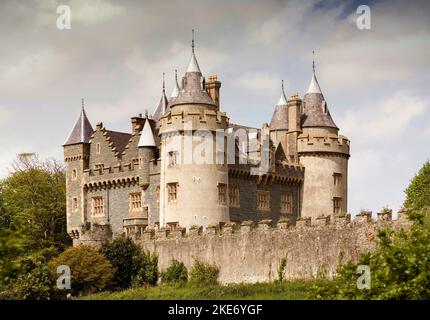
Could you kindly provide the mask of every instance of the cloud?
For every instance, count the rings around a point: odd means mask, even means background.
[[[72,29],[75,23],[85,26],[91,26],[107,22],[114,17],[125,13],[126,9],[107,0],[94,0],[90,1],[80,0],[71,0],[67,2],[54,0],[36,0],[37,12],[37,16],[38,22],[42,25],[53,25],[59,15],[57,12],[57,7],[61,5],[67,5],[71,8],[71,13]]]
[[[363,144],[378,141],[385,143],[395,141],[400,137],[404,136],[413,125],[415,120],[419,119],[422,116],[430,117],[430,100],[413,94],[409,91],[399,91],[381,99],[380,101],[370,101],[370,105],[365,106],[361,105],[351,105],[339,122],[340,126],[347,135],[356,142]],[[430,126],[430,118],[428,124]]]
[[[277,77],[272,75],[265,72],[249,72],[245,74],[238,77],[234,82],[237,87],[245,91],[249,94],[254,95],[262,95],[273,99],[280,94],[280,88],[281,80]]]

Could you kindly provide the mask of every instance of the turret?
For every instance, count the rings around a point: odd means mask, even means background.
[[[74,236],[80,229],[81,225],[87,221],[86,212],[86,206],[85,199],[82,188],[82,183],[84,178],[83,171],[88,168],[89,164],[90,144],[91,137],[93,133],[93,128],[87,117],[82,99],[82,108],[79,117],[64,144],[64,155],[66,176],[67,202],[67,229],[68,233]]]
[[[138,149],[139,157],[141,162],[140,179],[140,184],[143,189],[145,189],[149,186],[150,180],[150,161],[154,159],[155,155],[156,144],[153,132],[150,123],[151,120],[147,116],[143,127],[138,145]]]
[[[311,81],[308,89],[303,99],[302,132],[298,137],[298,143],[297,148],[301,164],[305,166],[305,174],[302,198],[302,216],[314,219],[320,216],[334,215],[343,212],[347,212],[347,184],[349,149],[349,140],[345,137],[338,134],[339,130],[332,118],[316,77],[314,66]]]
[[[182,80],[182,85],[177,96],[170,98],[168,110],[160,119],[160,127],[159,134],[161,142],[160,225],[165,227],[201,225],[207,226],[229,221],[229,210],[227,201],[228,175],[227,163],[216,164],[216,155],[221,152],[225,153],[226,143],[218,149],[216,141],[216,132],[226,130],[228,126],[228,119],[226,115],[218,110],[218,106],[207,92],[206,82],[201,72],[194,50],[194,40],[193,38],[191,57],[187,70]]]
[[[281,92],[280,97],[274,111],[270,124],[270,137],[272,141],[275,148],[277,155],[282,158],[277,160],[287,159],[288,146],[287,135],[288,131],[289,119],[288,105],[284,90],[283,80],[282,79]]]

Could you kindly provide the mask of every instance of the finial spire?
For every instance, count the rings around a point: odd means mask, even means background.
[[[145,118],[148,119],[148,109],[145,109]]]
[[[195,52],[194,47],[195,49],[194,33],[194,29],[192,29],[192,52],[191,59],[188,66],[187,71],[188,72],[196,72],[201,73],[197,60],[195,56]]]
[[[84,98],[81,99],[82,110],[84,110]]]
[[[175,79],[177,83],[177,69],[175,69]]]
[[[194,49],[195,45],[194,40],[194,29],[192,29],[192,51],[194,54]]]
[[[162,89],[164,93],[165,91],[165,74],[163,71],[162,76]]]
[[[312,65],[313,73],[315,73],[315,62],[314,55],[315,57],[314,51],[313,49],[312,53],[313,57],[312,61]]]
[[[284,90],[284,82],[285,81],[281,80],[281,95],[279,100],[277,104],[279,106],[283,105],[287,105],[287,101]]]

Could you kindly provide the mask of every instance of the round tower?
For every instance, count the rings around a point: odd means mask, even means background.
[[[315,74],[315,68],[313,68],[313,72],[309,88],[303,99],[302,132],[298,137],[298,141],[297,145],[299,158],[301,163],[305,168],[305,173],[302,196],[302,217],[311,217],[313,220],[322,215],[326,216],[336,214],[343,212],[347,212],[348,180],[348,165],[350,142],[345,136],[339,135],[339,130],[332,118],[329,111]]]
[[[160,206],[160,227],[173,227],[177,226],[188,227],[195,225],[209,226],[229,221],[228,198],[228,170],[224,155],[226,146],[225,130],[228,126],[228,119],[225,113],[220,112],[217,105],[208,94],[205,80],[200,70],[194,51],[194,39],[193,41],[191,59],[186,72],[182,80],[182,85],[177,95],[171,97],[167,110],[160,118],[159,125],[159,134],[161,142],[161,169]]]

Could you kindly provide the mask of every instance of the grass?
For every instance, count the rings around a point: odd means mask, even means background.
[[[144,287],[134,288],[118,292],[103,292],[83,297],[80,299],[95,300],[214,300],[231,299],[236,300],[245,299],[254,300],[252,299],[267,300],[303,300],[310,299],[308,292],[312,286],[320,283],[324,280],[295,280],[291,281],[285,281],[281,283],[275,282],[267,283],[245,284],[234,284],[222,286],[220,285],[204,287],[198,287],[187,284],[182,286],[168,285],[161,285],[154,287]]]

